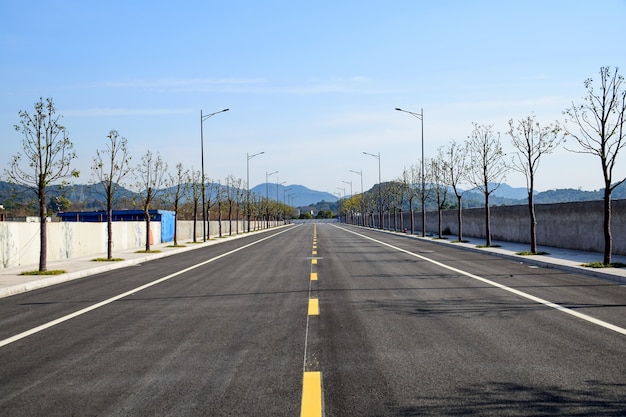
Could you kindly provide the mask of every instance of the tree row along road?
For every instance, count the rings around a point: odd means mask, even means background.
[[[0,416],[68,416],[72,415],[143,416],[235,415],[240,416],[345,416],[540,415],[626,415],[626,288],[618,284],[529,265],[368,229],[332,224],[307,224],[270,231],[0,300]]]

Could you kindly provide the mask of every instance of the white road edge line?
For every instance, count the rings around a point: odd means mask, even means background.
[[[361,234],[338,226],[332,225],[335,227],[369,240],[415,257],[468,277],[509,292],[538,303],[597,325],[612,330],[621,334],[626,335],[626,329],[573,310],[555,303],[543,299],[487,279],[456,268],[450,266],[409,251]]]
[[[6,339],[0,341],[0,348],[17,341],[47,329],[59,324],[87,313],[148,288],[195,269],[237,252],[294,229],[290,228],[268,236],[202,262],[138,287],[95,304],[44,324],[18,334]]]

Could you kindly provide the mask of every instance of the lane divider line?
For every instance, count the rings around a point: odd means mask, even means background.
[[[504,285],[453,267],[398,247],[341,227],[333,225],[335,227],[366,239],[388,247],[436,265],[446,269],[495,287],[562,312],[621,334],[626,335],[626,329],[582,313],[575,311],[563,306]]]
[[[268,236],[212,258],[174,273],[125,292],[95,304],[51,321],[3,340],[0,340],[0,348],[17,341],[77,317],[112,303],[118,300],[141,291],[158,284],[225,257],[282,234],[296,229],[290,228]]]
[[[311,316],[315,316],[319,315],[319,299],[315,298],[311,298],[310,300],[309,298],[308,315]]]
[[[321,372],[305,372],[303,378],[303,390],[301,408],[301,417],[322,417],[322,397]]]
[[[307,361],[308,353],[309,333],[311,322],[311,316],[319,316],[319,299],[312,296],[313,292],[313,281],[317,281],[318,277],[318,273],[313,271],[313,265],[317,265],[317,258],[313,257],[311,261],[311,267],[309,285],[309,298],[308,311],[306,323],[303,369],[302,396],[301,403],[301,417],[323,417],[323,404],[322,375],[319,370],[308,370]],[[313,249],[317,249],[316,242],[316,225],[314,225],[314,241]],[[319,364],[313,367],[318,368]]]

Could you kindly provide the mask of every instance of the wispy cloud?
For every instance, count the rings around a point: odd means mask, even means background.
[[[64,110],[63,113],[66,116],[80,117],[125,116],[132,116],[145,115],[149,116],[158,115],[163,115],[186,114],[194,111],[190,109],[178,109],[156,108],[142,108],[138,109],[122,108],[93,108],[89,109],[74,109]]]
[[[126,88],[170,88],[193,87],[198,87],[211,85],[214,86],[251,84],[258,84],[266,81],[261,78],[221,78],[217,79],[209,78],[162,78],[160,79],[135,80],[123,81],[109,81],[104,83],[105,87]]]
[[[331,94],[382,94],[392,92],[389,88],[382,88],[374,84],[372,80],[365,76],[358,75],[341,77],[336,76],[330,77],[317,77],[299,81],[271,80],[262,77],[248,78],[227,77],[223,78],[171,78],[141,79],[114,81],[108,81],[84,87],[93,88],[130,89],[149,91],[160,93],[215,92],[231,93],[270,94],[296,94],[300,95]]]
[[[369,78],[364,76],[350,76],[346,77],[313,78],[306,81],[295,84],[288,84],[269,86],[263,86],[263,92],[268,92],[280,94],[299,94],[301,95],[314,94],[386,94],[395,91],[386,87],[382,87]]]

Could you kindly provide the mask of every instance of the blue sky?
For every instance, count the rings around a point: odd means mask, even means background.
[[[382,180],[392,180],[421,158],[420,120],[394,110],[395,106],[417,112],[424,108],[424,138],[426,159],[453,139],[462,142],[472,133],[472,123],[493,124],[508,152],[512,150],[505,132],[509,118],[520,119],[534,113],[543,124],[565,120],[562,111],[585,96],[584,79],[597,76],[601,66],[617,67],[626,75],[625,0],[553,1],[285,1],[104,1],[36,1],[3,3],[0,7],[0,169],[6,168],[11,156],[21,150],[21,136],[14,130],[19,110],[31,110],[40,97],[53,97],[78,154],[79,184],[90,180],[90,164],[96,149],[102,149],[112,128],[128,139],[135,166],[148,148],[159,152],[172,169],[177,162],[200,170],[200,109],[207,113],[231,109],[204,122],[205,172],[210,179],[223,181],[229,174],[246,180],[246,153],[266,152],[250,160],[250,185],[264,183],[267,172],[280,171],[269,179],[338,194],[352,182],[354,193],[360,191],[360,178],[350,170],[362,171],[365,190],[378,182],[378,161],[362,152],[381,154]],[[560,150],[542,159],[536,189],[570,188],[597,189],[603,186],[598,158]],[[523,175],[511,171],[505,182],[513,186],[525,187]],[[621,155],[615,178],[626,177],[626,155]]]

